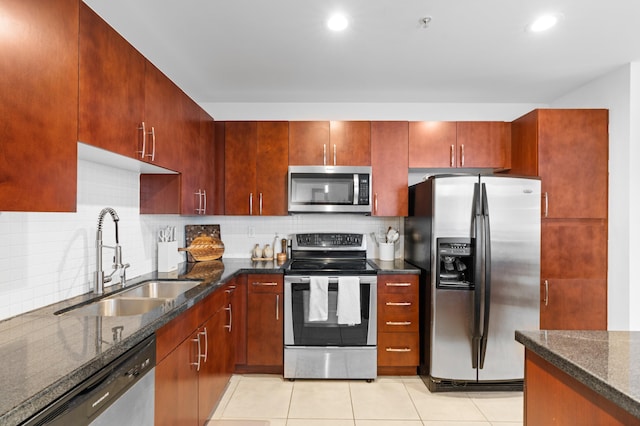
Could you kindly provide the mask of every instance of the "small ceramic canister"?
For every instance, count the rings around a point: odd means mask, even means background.
[[[260,244],[256,244],[252,252],[252,256],[257,259],[262,258],[262,250],[259,245]]]
[[[273,258],[273,250],[269,244],[266,244],[262,252],[264,258]]]

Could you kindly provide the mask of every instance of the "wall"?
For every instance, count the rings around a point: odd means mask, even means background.
[[[640,296],[640,289],[633,285],[635,277],[633,268],[634,262],[640,255],[640,249],[635,242],[640,240],[640,226],[635,218],[640,217],[640,192],[636,189],[640,181],[640,170],[632,165],[640,164],[640,149],[638,138],[640,123],[634,119],[640,112],[640,62],[625,66],[567,94],[553,102],[550,106],[561,108],[609,108],[609,231],[608,288],[608,328],[614,330],[640,329],[640,313],[633,309],[634,303]]]
[[[139,177],[138,173],[86,161],[78,161],[78,200],[76,213],[36,213],[0,212],[0,320],[91,291],[95,266],[95,242],[98,214],[106,205],[115,209],[120,219],[119,226],[120,243],[123,249],[123,262],[131,264],[126,277],[132,278],[156,269],[156,234],[161,227],[169,225],[176,226],[178,245],[184,247],[184,224],[220,224],[222,240],[225,244],[225,257],[250,257],[250,251],[255,244],[272,244],[276,233],[282,236],[292,233],[330,230],[367,233],[368,239],[368,256],[377,258],[377,248],[368,233],[384,230],[389,226],[399,227],[403,224],[399,218],[381,218],[350,215],[311,215],[284,217],[247,217],[233,216],[183,217],[176,215],[139,215]],[[105,245],[113,245],[115,239],[113,222],[108,214],[103,223],[103,240]],[[103,260],[105,271],[110,272],[112,251],[105,248]],[[402,253],[402,247],[398,246],[397,253]],[[185,256],[180,252],[181,262]]]

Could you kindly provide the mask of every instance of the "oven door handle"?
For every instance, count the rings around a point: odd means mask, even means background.
[[[296,284],[309,284],[311,280],[310,277],[297,277],[289,279],[288,280],[285,276],[285,280],[289,283]],[[336,275],[335,277],[329,276],[328,280],[330,284],[337,284],[339,279]],[[359,277],[361,284],[371,284],[376,282],[364,279],[363,277]]]

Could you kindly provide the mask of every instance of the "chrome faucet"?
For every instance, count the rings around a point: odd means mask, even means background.
[[[122,264],[122,250],[119,244],[118,227],[119,217],[113,208],[106,207],[99,214],[96,238],[96,268],[94,284],[94,293],[100,295],[104,293],[104,283],[110,282],[114,273],[120,271],[121,284],[123,287],[126,283],[126,270],[131,264]],[[102,228],[104,217],[108,212],[111,216],[115,225],[115,246],[109,246],[103,245],[102,236]],[[114,249],[114,261],[112,266],[113,270],[110,274],[105,276],[103,269],[102,253],[104,247]]]

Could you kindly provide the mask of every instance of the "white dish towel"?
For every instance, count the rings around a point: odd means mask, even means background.
[[[309,307],[308,316],[308,321],[327,321],[328,317],[328,277],[318,276],[310,276],[310,283]]]
[[[360,288],[360,281],[358,277],[343,276],[338,278],[338,289],[337,312],[338,324],[356,325],[361,323],[361,311]]]

